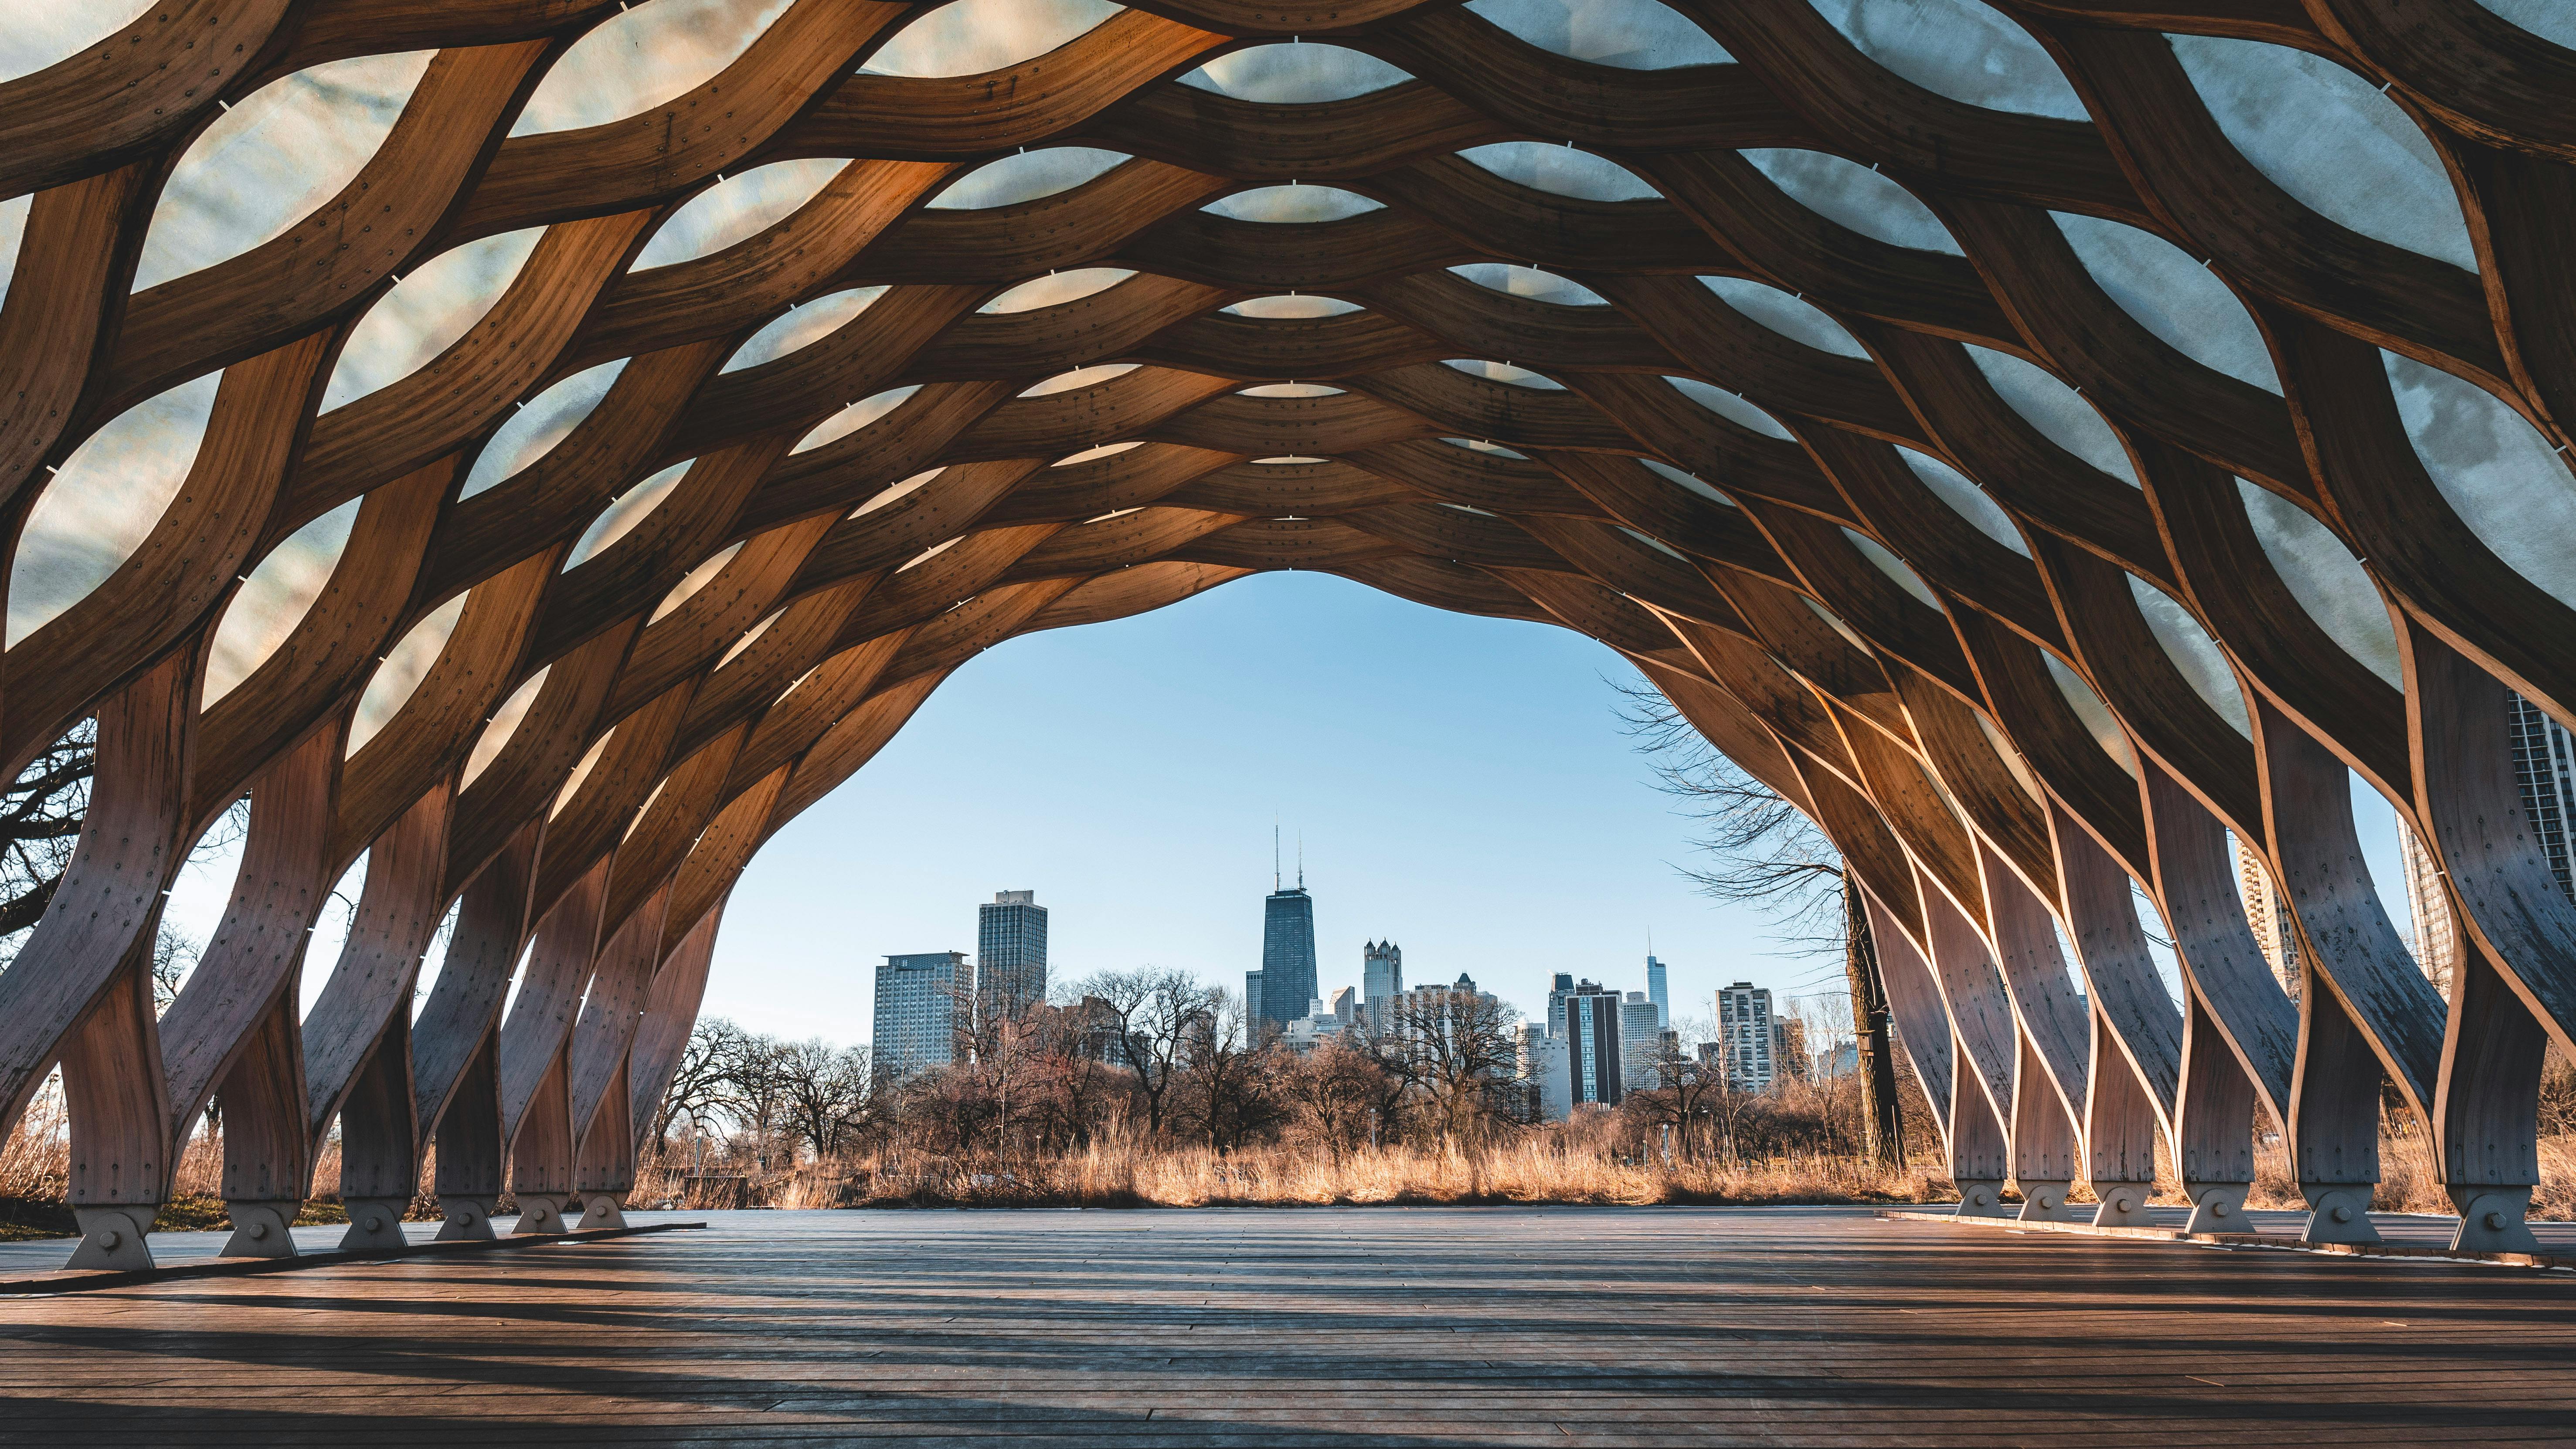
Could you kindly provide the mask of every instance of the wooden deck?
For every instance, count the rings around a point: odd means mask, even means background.
[[[2068,1443],[2563,1442],[2576,1431],[2576,1273],[1957,1230],[1837,1209],[1379,1210],[707,1214],[711,1230],[456,1260],[369,1263],[0,1303],[0,1444],[454,1444],[905,1442],[1348,1444]]]

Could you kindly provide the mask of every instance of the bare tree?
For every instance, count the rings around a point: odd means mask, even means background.
[[[1184,1101],[1213,1149],[1224,1150],[1239,1146],[1246,1138],[1279,1122],[1287,1111],[1270,1083],[1291,1053],[1274,1038],[1256,1039],[1239,1000],[1221,988],[1211,989],[1209,1007],[1191,1019],[1184,1056]]]
[[[0,790],[0,938],[14,937],[41,920],[74,850],[88,803],[95,756],[95,721],[85,718],[31,762],[5,790]],[[14,958],[16,941],[0,949]]]
[[[655,1143],[666,1142],[675,1123],[684,1116],[693,1128],[711,1127],[733,1099],[735,1088],[732,1080],[742,1062],[749,1040],[748,1034],[727,1018],[700,1019],[694,1026],[656,1116],[652,1137]]]
[[[1384,1025],[1369,1028],[1366,1048],[1385,1070],[1405,1084],[1443,1143],[1476,1136],[1490,1123],[1511,1118],[1501,1097],[1518,1069],[1517,1013],[1494,997],[1464,984],[1418,989],[1390,999]]]
[[[1829,839],[1803,812],[1710,745],[1666,697],[1644,684],[1617,685],[1628,702],[1619,714],[1639,750],[1648,756],[1660,787],[1683,802],[1682,809],[1699,823],[1701,834],[1694,844],[1706,862],[1680,868],[1704,893],[1721,902],[1755,907],[1780,927],[1783,955],[1839,956],[1844,948],[1841,856]]]
[[[1325,1146],[1337,1164],[1368,1139],[1372,1113],[1401,1093],[1404,1083],[1388,1074],[1370,1054],[1339,1033],[1282,1065],[1276,1085],[1297,1134]]]
[[[1719,1040],[1717,1025],[1705,1017],[1677,1018],[1673,1033],[1659,1038],[1646,1080],[1625,1089],[1622,1109],[1644,1123],[1672,1125],[1684,1156],[1692,1155],[1694,1139],[1714,1136],[1719,1125],[1715,1108],[1727,1089],[1722,1053],[1704,1060],[1697,1045]]]
[[[1215,1011],[1223,994],[1178,968],[1147,966],[1135,970],[1098,973],[1072,988],[1077,995],[1097,998],[1116,1020],[1116,1049],[1122,1064],[1135,1074],[1139,1092],[1146,1104],[1148,1134],[1161,1135],[1171,1086],[1186,1063],[1187,1051],[1200,1018]]]
[[[848,1125],[864,1107],[870,1088],[870,1066],[865,1050],[837,1048],[819,1038],[777,1046],[770,1058],[788,1129],[809,1143],[818,1159],[830,1156],[839,1146]]]

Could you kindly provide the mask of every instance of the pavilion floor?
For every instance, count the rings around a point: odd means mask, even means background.
[[[1866,1209],[1538,1209],[705,1213],[710,1230],[449,1260],[365,1263],[0,1302],[0,1444],[441,1444],[945,1442],[1388,1445],[1411,1444],[2006,1443],[2563,1442],[2576,1437],[2576,1274],[1948,1228],[1874,1219]]]

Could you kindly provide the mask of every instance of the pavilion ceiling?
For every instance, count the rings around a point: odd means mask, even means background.
[[[255,853],[296,901],[241,904],[161,1032],[160,1131],[183,1128],[293,1000],[294,953],[260,947],[367,850],[382,960],[343,958],[284,1075],[314,1139],[371,1092],[396,1033],[425,1134],[492,1030],[522,942],[561,928],[564,1023],[495,1046],[511,1126],[559,1053],[578,1126],[616,1089],[657,1094],[732,879],[762,840],[865,763],[950,670],[1011,636],[1154,609],[1260,569],[1322,569],[1434,606],[1576,628],[1634,659],[1714,742],[1825,825],[1893,934],[1935,967],[1906,1037],[1928,1079],[1954,1038],[2007,1130],[2020,1050],[2080,1124],[2094,1007],[2018,963],[2064,929],[2104,1003],[2140,925],[2099,883],[2135,879],[2184,943],[2192,999],[2140,996],[2120,1045],[2168,1135],[2183,1129],[2182,1038],[2203,1019],[2277,1118],[2308,1070],[2299,1008],[2241,959],[2242,920],[2194,926],[2232,831],[2344,950],[2327,969],[2361,1052],[2429,1118],[2460,1061],[2521,1062],[2576,1023],[2576,909],[2522,892],[2531,858],[2463,823],[2494,794],[2506,693],[2576,720],[2576,482],[2567,474],[2576,35],[2534,3],[2230,0],[2160,7],[2028,0],[1523,0],[1342,6],[967,0],[943,8],[845,0],[173,0],[102,36],[48,18],[0,50],[0,488],[14,531],[0,747],[13,772],[86,715],[102,720],[101,798],[152,848],[75,876],[130,894],[248,791]],[[2457,875],[2472,951],[2511,1006],[2491,1025],[2451,1018],[2349,878],[2347,770],[2379,791]],[[52,1063],[115,1057],[103,1013],[150,910],[111,930],[44,926],[1,983],[0,1103],[14,1112]],[[457,900],[484,974],[447,969],[415,1038],[387,990]],[[1952,980],[1965,940],[1994,963]]]

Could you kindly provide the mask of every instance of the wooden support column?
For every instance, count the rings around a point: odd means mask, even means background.
[[[571,1048],[570,1108],[578,1145],[575,1186],[584,1199],[583,1229],[624,1226],[620,1205],[632,1183],[635,1156],[628,1057],[660,964],[664,921],[672,886],[666,881],[618,928],[599,952],[591,989],[573,1033]]]
[[[2351,809],[2351,772],[2341,759],[2259,693],[2248,693],[2256,717],[2271,868],[2300,928],[2302,984],[2298,1043],[2290,1102],[2288,1139],[2295,1175],[2311,1207],[2308,1241],[2377,1242],[2366,1212],[2381,1172],[2378,1154],[2382,1081],[2391,1081],[2429,1131],[2439,1069],[2445,1008],[2383,908],[2362,852]]]
[[[342,1123],[341,1193],[352,1223],[344,1249],[401,1245],[401,1219],[418,1190],[420,1139],[411,1071],[411,1001],[420,965],[446,904],[440,888],[452,791],[444,781],[414,802],[369,848],[366,884],[343,953],[304,1026],[308,1131],[317,1151],[335,1115]]]
[[[2018,1033],[2011,1006],[1986,940],[1950,899],[1924,880],[1920,893],[1931,936],[1933,974],[1949,1016],[1954,1043],[1950,1149],[1952,1177],[1962,1193],[1961,1215],[2012,1215],[2001,1201],[2001,1188],[2011,1172],[2007,1130],[2012,1121]]]
[[[2052,799],[2050,821],[2069,939],[2088,984],[2089,1044],[2084,1113],[2085,1166],[2099,1204],[2094,1222],[2101,1225],[2142,1225],[2155,1180],[2155,1137],[2160,1130],[2171,1143],[2182,1056],[2182,1015],[2164,987],[2135,910],[2132,878],[2099,842]]]
[[[2537,1175],[2537,1089],[2549,1039],[2568,1051],[2576,1009],[2576,912],[2558,888],[2513,772],[2506,687],[2427,629],[2414,623],[2401,629],[2419,810],[2427,827],[2422,840],[2441,863],[2461,934],[2433,1121],[2443,1181],[2463,1215],[2456,1242],[2465,1249],[2535,1251],[2535,1241],[2523,1220]]]
[[[466,887],[440,976],[414,1027],[413,1053],[417,1119],[437,1143],[436,1191],[446,1217],[441,1239],[493,1237],[492,1217],[505,1184],[505,1141],[502,1131],[499,1073],[499,1021],[509,984],[528,938],[531,894],[544,821],[526,823]]]
[[[520,1208],[517,1234],[563,1232],[561,1209],[575,1195],[575,1141],[570,1108],[568,1042],[596,949],[609,863],[604,857],[581,875],[538,925],[526,976],[498,1036],[502,1132],[511,1152],[511,1188]]]
[[[2252,1179],[2251,1135],[2257,1106],[2285,1136],[2299,1019],[2252,935],[2237,888],[2232,853],[2219,820],[2150,757],[2139,758],[2159,903],[2171,928],[2188,988],[2180,1109],[2177,1114],[2178,1167],[2194,1203],[2194,1231],[2236,1230]]]
[[[165,891],[185,857],[184,826],[201,651],[192,645],[172,650],[100,706],[90,809],[71,861],[39,923],[0,982],[0,1128],[15,1123],[57,1059],[63,1068],[72,1144],[69,1198],[84,1234],[69,1263],[76,1267],[149,1267],[146,1236],[166,1193],[174,1143],[148,974]]]
[[[1979,864],[2003,982],[2015,1019],[2018,1044],[2013,1090],[2012,1144],[2015,1177],[2025,1200],[2021,1216],[2035,1220],[2072,1220],[2065,1198],[2080,1170],[2076,1124],[2082,1120],[2090,1046],[2087,1010],[2077,998],[2048,905],[1980,839]]]
[[[312,1166],[298,1010],[300,972],[313,925],[328,895],[325,852],[345,734],[345,710],[290,748],[252,780],[250,825],[230,904],[206,951],[161,1022],[164,1070],[174,1118],[174,1142],[183,1143],[211,1097],[222,1103],[224,1129],[224,1197],[235,1228],[225,1256],[293,1256],[289,1232],[309,1187]]]
[[[1948,1151],[1953,1048],[1951,1027],[1932,970],[1914,939],[1902,930],[1893,914],[1872,894],[1865,898],[1899,1046],[1905,1050]]]
[[[658,1150],[662,1144],[653,1138],[661,1104],[687,1047],[702,1002],[724,906],[721,899],[682,936],[657,975],[630,1052],[631,1129],[638,1144],[649,1143]]]

